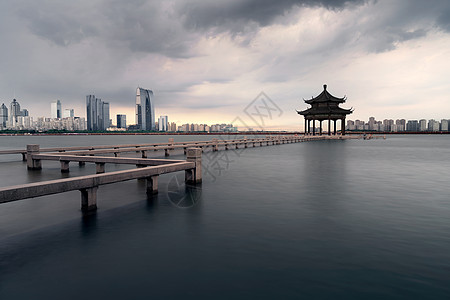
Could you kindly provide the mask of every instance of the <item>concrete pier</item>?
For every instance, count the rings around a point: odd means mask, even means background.
[[[146,178],[146,191],[147,195],[153,195],[158,193],[158,176],[152,176]]]
[[[61,172],[64,173],[68,173],[69,171],[69,161],[60,160],[62,161],[60,161],[61,167]]]
[[[105,163],[99,162],[97,163],[96,164],[96,173],[98,174],[105,173]]]
[[[98,188],[99,187],[95,186],[93,187],[80,189],[81,195],[81,210],[84,212],[93,211],[97,210],[97,192]]]
[[[38,159],[29,159],[31,158],[33,154],[39,154],[40,150],[40,146],[35,144],[29,144],[31,145],[27,145],[27,165],[28,169],[33,170],[39,170],[42,168],[41,165],[41,161]]]
[[[195,167],[194,169],[190,169],[185,171],[185,179],[186,183],[201,183],[202,181],[202,169],[201,158],[202,154],[201,149],[197,148],[189,148],[187,152],[187,161],[195,163]]]

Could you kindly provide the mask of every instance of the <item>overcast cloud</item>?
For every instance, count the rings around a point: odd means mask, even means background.
[[[85,96],[91,93],[111,103],[111,115],[126,113],[129,121],[134,122],[134,94],[137,86],[152,89],[156,96],[156,114],[169,116],[169,121],[186,122],[226,122],[242,115],[245,107],[263,90],[284,111],[283,116],[267,126],[293,129],[303,123],[294,110],[307,107],[301,100],[319,94],[325,82],[331,92],[340,97],[347,95],[348,101],[343,107],[355,107],[353,118],[366,119],[372,115],[379,119],[390,118],[450,118],[450,85],[448,81],[450,71],[450,3],[445,0],[426,1],[416,0],[341,1],[248,0],[214,1],[189,0],[157,1],[131,0],[96,1],[4,0],[0,4],[0,103],[9,104],[15,95],[22,107],[28,108],[32,116],[50,116],[50,101],[60,98],[65,108],[75,108],[76,115],[85,116]]]

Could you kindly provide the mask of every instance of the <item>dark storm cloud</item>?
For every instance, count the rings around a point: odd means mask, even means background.
[[[243,45],[248,44],[253,38],[258,29],[275,23],[296,22],[295,16],[288,16],[289,12],[296,8],[309,7],[323,7],[330,10],[351,9],[369,3],[377,7],[377,1],[365,0],[278,0],[247,0],[213,1],[194,0],[154,1],[137,0],[123,1],[59,1],[40,0],[36,1],[17,1],[17,12],[32,33],[59,46],[68,46],[93,37],[119,51],[124,49],[139,53],[159,53],[169,57],[187,58],[198,55],[191,49],[202,36],[229,33],[233,37],[240,36],[235,41]],[[445,0],[426,1],[412,0],[410,1],[397,1],[390,5],[386,5],[390,11],[383,12],[376,16],[360,16],[371,20],[363,24],[356,23],[355,28],[341,33],[342,41],[351,39],[342,34],[358,35],[367,40],[368,52],[380,52],[394,49],[396,43],[424,36],[431,29],[430,24],[447,31],[450,30],[450,9],[449,2]]]
[[[193,28],[198,28],[209,29],[213,27],[222,27],[230,29],[232,31],[239,30],[240,27],[250,22],[254,22],[259,26],[266,26],[271,25],[276,17],[284,14],[295,6],[322,6],[332,9],[340,8],[351,3],[358,4],[363,3],[363,0],[355,0],[351,1],[339,0],[307,1],[309,0],[281,0],[277,1],[269,0],[255,0],[233,1],[208,1],[210,2],[190,0],[179,7],[179,12],[186,17],[185,22],[188,27]]]
[[[164,7],[164,2],[135,0],[125,1],[114,0],[116,1],[69,1],[56,2],[52,1],[35,1],[31,2],[25,1],[18,5],[17,12],[32,33],[59,46],[68,46],[93,37],[98,41],[102,42],[113,48],[120,50],[125,47],[133,52],[160,53],[170,57],[186,57],[191,56],[189,49],[193,40],[192,34],[186,33],[177,17],[172,14],[171,6]]]
[[[212,29],[216,32],[242,33],[251,26],[255,31],[258,27],[271,25],[275,18],[283,14],[295,6],[322,6],[332,9],[339,8],[351,3],[364,3],[360,0],[347,1],[341,0],[324,0],[320,1],[304,0],[300,1],[288,0],[277,1],[263,0],[230,1],[226,2],[218,1],[150,1],[138,0],[122,1],[118,0],[110,1],[18,1],[16,5],[19,17],[26,23],[30,32],[59,46],[68,46],[82,41],[89,38],[97,38],[106,42],[112,47],[125,47],[134,52],[160,53],[170,57],[188,57],[196,55],[190,51],[193,45],[204,32]]]

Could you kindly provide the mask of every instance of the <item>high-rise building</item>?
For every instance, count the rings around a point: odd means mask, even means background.
[[[52,101],[51,106],[51,118],[62,118],[62,115],[61,104],[60,100],[55,100],[57,101]]]
[[[168,131],[168,116],[160,116],[158,120],[158,128],[159,126],[158,130],[161,131]]]
[[[63,116],[64,118],[73,117],[74,117],[74,109],[64,109]]]
[[[404,119],[397,119],[395,125],[397,125],[397,131],[405,131],[406,127],[406,120]]]
[[[435,121],[434,119],[430,119],[428,122],[428,131],[432,131],[435,132],[439,131],[440,127],[439,121]]]
[[[103,102],[102,105],[102,113],[103,125],[102,130],[105,130],[111,126],[110,111],[109,102]]]
[[[138,87],[136,91],[136,110],[135,108],[136,119],[135,119],[137,127],[141,130],[155,130],[155,118],[153,100],[153,94],[152,90],[149,90]]]
[[[448,131],[448,120],[446,119],[442,119],[441,122],[441,126],[440,130],[443,131]]]
[[[110,126],[109,111],[109,102],[104,102],[100,99],[95,97],[95,95],[86,95],[87,119],[87,130],[92,131],[103,131]]]
[[[9,116],[8,118],[10,127],[15,127],[18,120],[17,118],[21,115],[20,105],[15,98],[13,100],[10,105]]]
[[[177,124],[175,122],[171,122],[173,123],[170,123],[170,127],[169,131],[176,132],[177,130]]]
[[[5,128],[6,128],[8,119],[8,110],[7,106],[3,103],[2,104],[0,107],[0,127]]]
[[[408,120],[407,124],[406,125],[406,131],[410,131],[415,132],[419,131],[419,122],[416,120]]]
[[[426,119],[421,119],[419,122],[419,131],[426,131],[427,129],[427,123]]]
[[[126,128],[126,115],[122,114],[117,114],[117,128]]]

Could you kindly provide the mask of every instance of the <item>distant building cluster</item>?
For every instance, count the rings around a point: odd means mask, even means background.
[[[154,91],[138,87],[136,91],[135,112],[135,124],[131,125],[127,125],[127,119],[125,114],[116,114],[116,126],[113,126],[110,117],[110,107],[109,102],[106,102],[94,95],[86,95],[86,114],[87,118],[80,117],[76,117],[72,108],[67,108],[63,109],[61,100],[55,100],[50,103],[50,118],[44,117],[40,117],[34,118],[30,117],[27,109],[21,109],[20,105],[15,98],[11,103],[9,109],[4,103],[0,107],[0,130],[8,129],[17,130],[34,130],[39,131],[56,130],[79,131],[148,131],[171,132],[237,132],[237,128],[230,124],[216,124],[212,125],[202,124],[188,124],[178,125],[174,122],[169,122],[169,118],[166,114],[156,118],[154,110]]]
[[[202,124],[184,124],[180,126],[178,126],[176,131],[181,132],[237,132],[237,127],[233,127],[233,125],[231,124],[216,124],[212,125]]]
[[[360,120],[348,120],[346,126],[346,130],[361,131],[368,131],[391,132],[445,132],[449,131],[449,125],[450,120],[446,119],[442,119],[440,122],[436,120],[432,119],[428,120],[424,119],[418,120],[410,120],[400,119],[394,120],[390,119],[386,119],[382,121],[377,121],[374,117],[370,117],[368,122]]]
[[[86,130],[86,125],[85,118],[75,117],[73,109],[66,109],[62,115],[62,113],[60,100],[53,101],[51,104],[51,118],[40,117],[36,118],[30,117],[27,109],[21,109],[19,102],[14,98],[8,109],[8,107],[3,103],[0,107],[0,130],[10,129],[11,130],[34,130],[38,131],[53,130],[64,130],[73,131]]]

